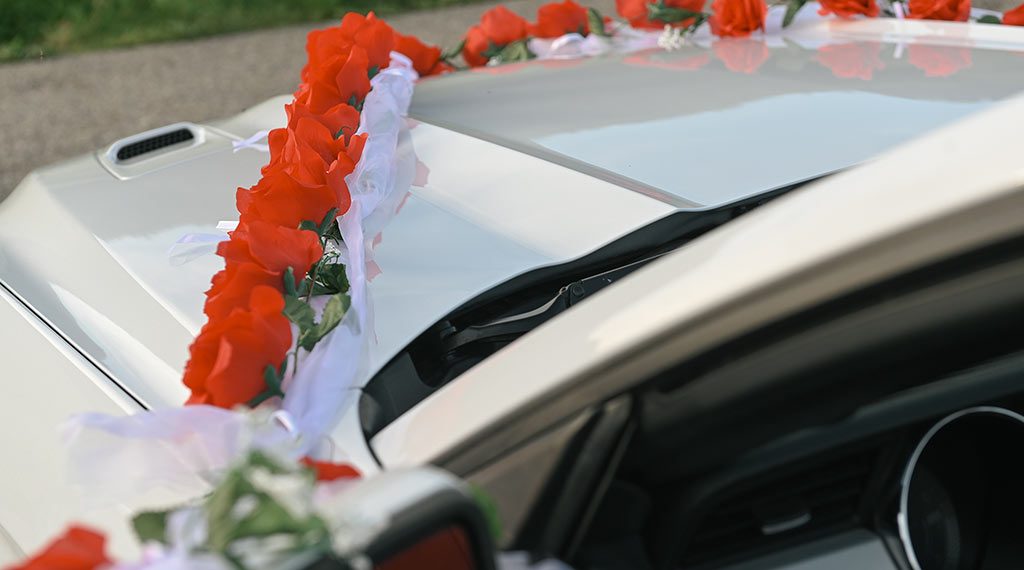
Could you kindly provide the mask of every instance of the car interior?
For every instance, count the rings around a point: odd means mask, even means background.
[[[587,408],[508,451],[489,459],[455,460],[446,466],[492,495],[504,520],[501,547],[560,557],[579,569],[709,569],[888,568],[904,570],[983,570],[1015,567],[1010,561],[1024,559],[1024,521],[1019,515],[1024,504],[1024,250],[1024,238],[1016,238],[903,274],[747,332]]]

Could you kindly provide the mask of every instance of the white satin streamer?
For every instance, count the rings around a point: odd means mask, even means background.
[[[202,405],[156,410],[126,417],[86,414],[73,417],[64,428],[74,482],[88,491],[91,503],[119,502],[134,507],[154,508],[171,496],[178,499],[203,495],[227,466],[251,449],[264,449],[296,459],[305,455],[319,455],[358,374],[367,367],[367,344],[372,341],[372,308],[366,287],[367,237],[372,238],[394,213],[395,196],[402,197],[414,177],[415,157],[398,151],[399,140],[407,136],[405,119],[417,75],[407,57],[393,52],[390,66],[375,76],[361,114],[359,133],[368,133],[366,146],[354,172],[346,179],[352,193],[352,208],[338,220],[345,248],[342,252],[351,289],[351,306],[339,326],[309,353],[301,355],[298,373],[286,380],[286,397],[276,418],[258,410],[244,413]],[[154,488],[167,491],[158,498],[152,497]]]
[[[110,502],[126,503],[135,508],[155,508],[167,506],[167,502],[204,495],[236,458],[251,450],[260,449],[282,458],[297,459],[305,453],[303,442],[288,426],[289,420],[282,421],[269,412],[240,413],[211,406],[197,405],[141,413],[129,416],[112,416],[101,414],[83,414],[75,416],[62,426],[63,437],[68,446],[73,482],[84,490],[83,497],[90,507]]]
[[[375,226],[390,218],[394,210],[380,207],[411,184],[415,163],[399,151],[399,138],[406,128],[405,115],[410,105],[416,74],[406,56],[392,52],[392,64],[371,80],[372,88],[365,100],[357,133],[369,135],[361,158],[354,171],[345,179],[353,199],[351,207],[338,221],[343,243],[342,259],[346,265],[351,305],[341,324],[302,359],[297,373],[286,385],[283,408],[297,420],[299,432],[319,442],[337,422],[339,413],[357,377],[368,365],[368,348],[372,338],[372,305],[368,299],[366,266],[369,258],[367,238],[375,236]]]
[[[270,130],[261,130],[244,140],[232,142],[233,152],[237,152],[244,149],[249,148],[263,152],[269,152],[269,145],[260,142],[268,137]]]

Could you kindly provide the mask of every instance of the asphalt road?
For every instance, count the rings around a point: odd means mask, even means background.
[[[0,65],[0,200],[29,172],[38,167],[99,148],[125,136],[178,121],[199,121],[232,115],[270,97],[294,91],[305,56],[305,34],[324,23],[288,27],[181,42],[168,43]],[[452,47],[492,2],[391,16],[387,20],[402,33],[414,33],[426,41]],[[515,0],[503,3],[532,20],[543,0]],[[587,3],[611,13],[614,1],[608,0]]]
[[[119,138],[177,121],[199,121],[231,115],[272,96],[293,91],[305,58],[305,33],[324,24],[310,24],[182,42],[175,42],[0,65],[0,200],[32,169],[108,145]],[[388,21],[403,33],[414,33],[429,42],[451,47],[493,2],[392,16]],[[532,19],[537,7],[547,0],[513,0],[504,3],[512,9]],[[613,14],[614,0],[592,0],[585,3]],[[987,4],[1013,6],[1018,0],[983,0]]]

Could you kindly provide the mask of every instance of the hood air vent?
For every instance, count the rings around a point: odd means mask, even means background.
[[[112,145],[107,152],[107,156],[112,162],[123,163],[157,151],[171,147],[182,147],[185,143],[198,144],[201,140],[201,133],[194,125],[187,123],[177,123],[121,139]]]
[[[718,564],[764,553],[771,550],[812,540],[832,532],[854,527],[857,523],[864,491],[876,454],[873,450],[854,453],[822,462],[804,463],[778,477],[760,477],[754,482],[728,490],[711,507],[690,538],[683,554],[681,568],[702,568],[713,562]]]
[[[132,143],[120,148],[117,152],[116,157],[120,162],[170,146],[184,142],[194,140],[194,135],[190,130],[182,128],[163,134],[140,141]]]

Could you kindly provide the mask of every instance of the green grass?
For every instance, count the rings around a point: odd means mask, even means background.
[[[197,37],[298,23],[334,19],[351,10],[363,12],[371,10],[383,15],[405,10],[466,3],[473,0],[0,0],[0,61],[37,57],[56,54]]]

